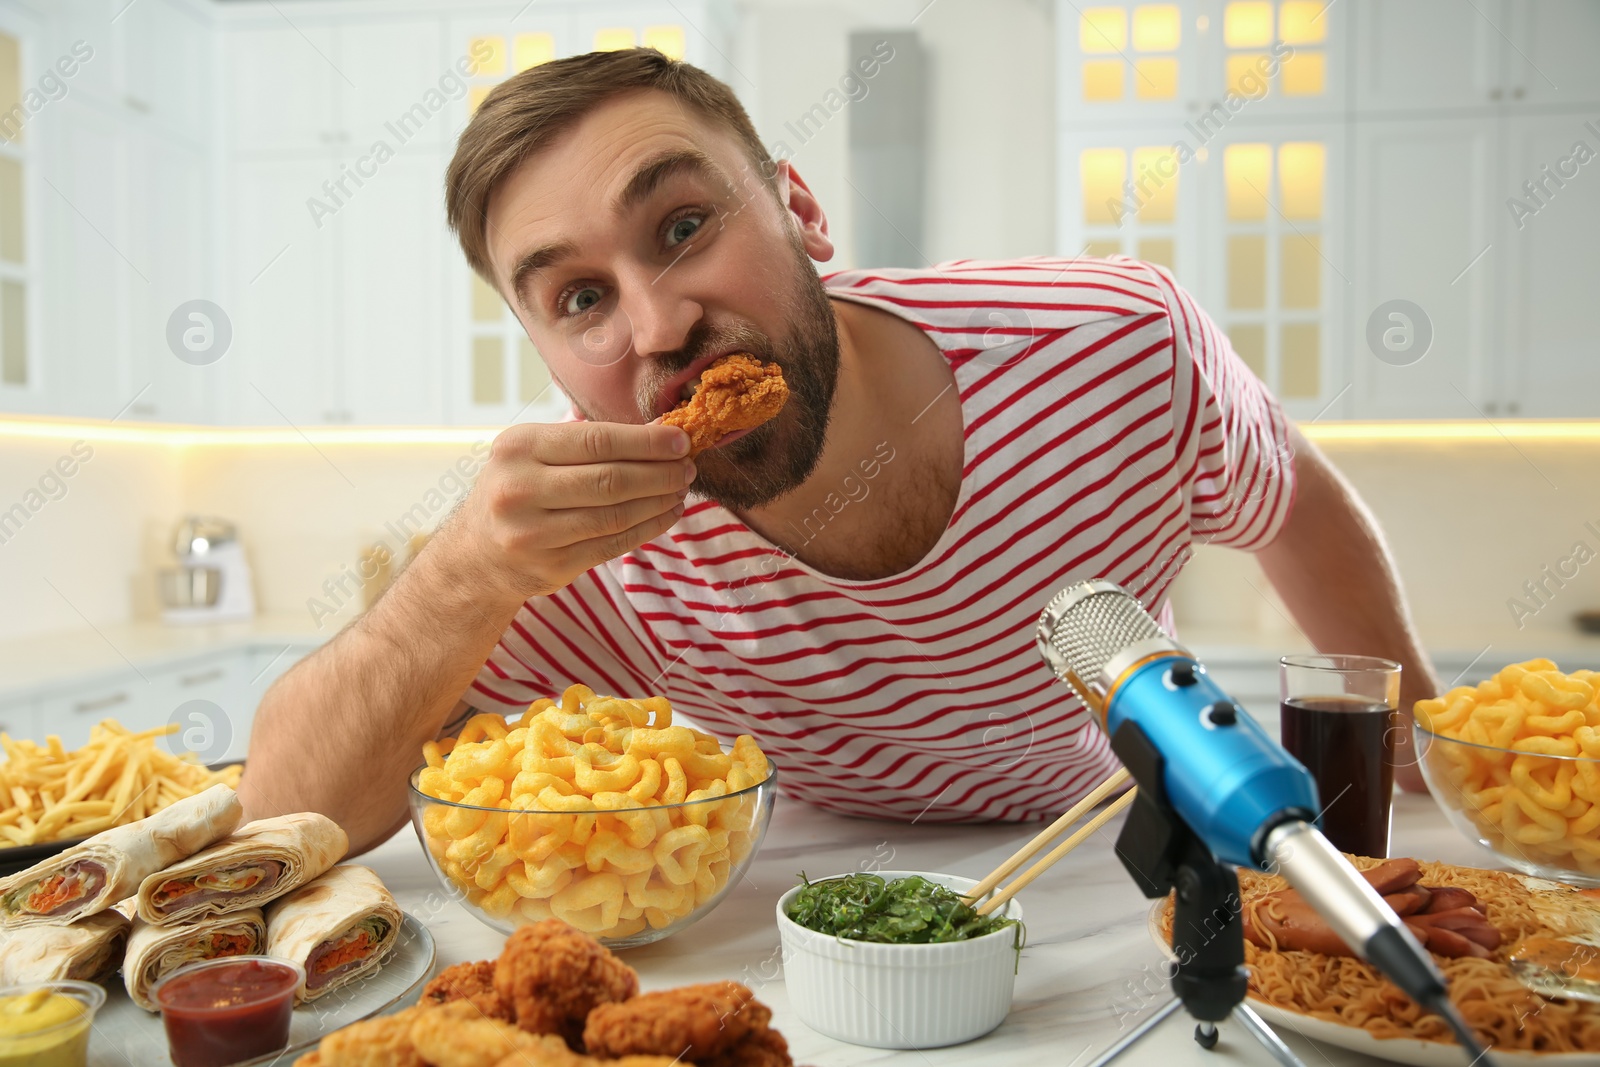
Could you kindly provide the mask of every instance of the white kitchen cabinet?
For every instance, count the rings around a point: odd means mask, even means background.
[[[443,148],[453,106],[452,101],[465,95],[465,80],[450,67],[461,54],[447,55],[438,19],[361,18],[351,20],[337,28],[339,67],[346,79],[339,82],[339,124],[345,156],[356,157],[369,151],[380,140],[394,151],[435,156]],[[447,83],[441,92],[441,78]]]
[[[209,422],[215,417],[214,404],[220,392],[222,371],[217,365],[199,366],[177,359],[167,339],[168,320],[179,306],[195,299],[219,300],[220,294],[212,272],[210,155],[175,138],[142,131],[129,138],[127,196],[139,209],[131,212],[127,225],[129,257],[144,266],[149,283],[133,286],[127,333],[131,371],[129,387],[137,396],[125,417],[170,422]]]
[[[215,97],[215,36],[209,23],[189,5],[155,0],[129,5],[126,0],[113,0],[118,12],[115,25],[120,28],[122,68],[121,104],[144,123],[203,151],[211,135],[211,110]]]
[[[1505,23],[1505,12],[1502,0],[1478,0],[1471,8],[1457,0],[1365,0],[1360,4],[1340,5],[1348,9],[1352,25],[1354,62],[1353,109],[1359,114],[1462,108],[1466,106],[1489,106],[1503,97],[1503,40],[1493,23]]]
[[[34,739],[36,736],[34,728],[34,700],[30,697],[0,701],[0,731],[15,739]]]
[[[1600,351],[1593,324],[1596,270],[1595,251],[1600,232],[1600,157],[1580,166],[1573,154],[1575,142],[1584,141],[1591,151],[1600,151],[1600,113],[1568,114],[1542,116],[1520,115],[1507,120],[1498,186],[1486,207],[1493,211],[1499,228],[1493,255],[1499,257],[1504,297],[1493,302],[1500,310],[1502,327],[1495,341],[1503,362],[1497,413],[1541,417],[1594,418],[1600,409],[1594,389]],[[1528,181],[1543,182],[1542,206],[1521,187]],[[1510,200],[1537,208],[1537,214],[1512,213]]]
[[[224,80],[225,135],[227,148],[236,153],[280,153],[327,154],[343,136],[337,104],[344,77],[338,68],[334,29],[302,18],[293,25],[249,24],[227,28],[221,33]]]
[[[1600,67],[1595,58],[1596,41],[1600,41],[1600,5],[1591,0],[1510,0],[1507,16],[1501,26],[1507,37],[1504,65],[1505,99],[1528,105],[1572,105],[1600,103]]]
[[[443,220],[442,154],[398,155],[384,164],[328,226],[337,242],[341,262],[339,364],[343,377],[341,410],[354,422],[366,424],[443,423],[446,415],[445,346],[442,325],[445,262],[454,250]]]
[[[1348,296],[1343,313],[1354,369],[1346,411],[1360,418],[1442,417],[1471,418],[1496,396],[1495,295],[1506,264],[1494,248],[1496,216],[1491,208],[1497,179],[1496,126],[1474,118],[1386,119],[1357,124],[1355,136]],[[1433,326],[1431,345],[1420,357],[1382,347],[1387,360],[1374,353],[1367,341],[1368,321],[1381,304],[1403,299],[1420,306]],[[1384,314],[1385,328],[1404,331],[1408,324]],[[1392,335],[1397,349],[1406,342],[1403,332]]]
[[[232,255],[229,299],[222,304],[234,327],[232,347],[216,365],[223,370],[231,401],[230,422],[264,426],[313,425],[337,419],[339,346],[337,341],[339,288],[336,249],[339,215],[323,219],[319,229],[306,206],[329,176],[329,164],[323,157],[238,159],[234,163],[228,191]]]
[[[122,328],[131,300],[144,298],[150,264],[137,262],[129,253],[126,226],[129,213],[125,177],[128,135],[123,123],[96,103],[67,96],[27,126],[27,136],[40,138],[36,191],[39,224],[34,252],[44,320],[38,333],[44,357],[37,361],[39,383],[53,413],[110,419],[133,399],[125,367],[126,333]]]

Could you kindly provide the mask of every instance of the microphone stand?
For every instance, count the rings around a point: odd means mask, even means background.
[[[1244,1001],[1248,988],[1239,885],[1233,867],[1220,863],[1170,804],[1163,787],[1164,759],[1136,722],[1123,721],[1110,743],[1139,788],[1116,844],[1117,856],[1147,899],[1161,898],[1176,890],[1172,950],[1176,960],[1172,981],[1175,998],[1097,1059],[1091,1067],[1112,1062],[1182,1005],[1197,1022],[1194,1037],[1203,1048],[1212,1049],[1220,1038],[1216,1024],[1232,1015],[1284,1067],[1305,1066]]]

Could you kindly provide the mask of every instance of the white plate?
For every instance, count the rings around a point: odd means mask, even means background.
[[[1411,1038],[1379,1038],[1363,1028],[1328,1021],[1268,1003],[1252,995],[1248,999],[1251,1007],[1265,1020],[1279,1029],[1305,1038],[1392,1062],[1420,1067],[1462,1067],[1464,1057],[1460,1046]],[[1598,1058],[1593,1052],[1549,1053],[1494,1049],[1490,1052],[1497,1067],[1595,1067]],[[1149,933],[1160,950],[1170,959],[1172,954],[1160,927],[1165,900],[1157,900],[1150,909],[1148,920]]]
[[[436,949],[430,933],[417,919],[406,914],[394,949],[377,972],[295,1009],[290,1028],[289,1048],[245,1062],[252,1064],[276,1063],[286,1067],[335,1029],[387,1011],[416,996],[433,969]],[[89,1067],[147,1067],[171,1063],[161,1015],[146,1012],[132,1002],[118,977],[109,981],[107,1002],[95,1017],[88,1055]]]

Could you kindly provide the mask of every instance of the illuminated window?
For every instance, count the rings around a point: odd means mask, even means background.
[[[1178,62],[1177,58],[1154,57],[1135,60],[1135,83],[1136,95],[1141,99],[1171,99],[1177,97],[1178,85]]]
[[[1324,313],[1323,309],[1326,146],[1318,141],[1291,141],[1280,143],[1239,143],[1227,146],[1223,154],[1226,297],[1224,312],[1229,337],[1242,360],[1280,397],[1286,400],[1317,401],[1323,392]]]
[[[1325,147],[1319,142],[1293,142],[1280,145],[1278,153],[1280,180],[1281,209],[1288,219],[1321,219],[1322,211],[1325,158]]]
[[[1126,179],[1126,153],[1121,149],[1088,149],[1080,155],[1080,171],[1083,193],[1084,222],[1089,225],[1102,224],[1117,225],[1123,216],[1123,186]]]
[[[475,74],[490,77],[498,77],[506,74],[506,57],[505,42],[502,35],[475,37],[469,44],[468,54],[477,59]]]
[[[1124,74],[1122,61],[1114,60],[1087,60],[1082,64],[1083,94],[1084,100],[1090,102],[1102,102],[1122,99],[1124,84]]]
[[[685,53],[685,34],[683,28],[677,25],[646,26],[643,32],[643,46],[654,48],[670,58],[683,60]]]
[[[1086,54],[1116,53],[1127,49],[1127,15],[1124,9],[1119,7],[1085,8],[1080,15],[1079,36],[1080,50]]]
[[[1085,148],[1079,154],[1083,223],[1088,255],[1101,257],[1128,251],[1140,259],[1170,267],[1175,266],[1175,242],[1180,166],[1171,146]]]
[[[1284,0],[1276,6],[1268,0],[1235,0],[1224,7],[1224,46],[1229,50],[1225,60],[1225,89],[1245,98],[1258,99],[1269,94],[1269,72],[1286,97],[1316,97],[1325,94],[1327,79],[1327,56],[1321,47],[1327,40],[1326,0]]]
[[[1227,4],[1224,14],[1224,41],[1228,48],[1259,48],[1271,45],[1273,37],[1273,15],[1272,4],[1263,0],[1238,0]]]
[[[1224,153],[1224,172],[1227,201],[1227,217],[1231,220],[1246,220],[1265,219],[1268,209],[1268,200],[1271,178],[1271,148],[1264,144],[1234,144],[1227,147]]]
[[[1135,197],[1138,203],[1138,215],[1141,222],[1173,222],[1176,210],[1178,181],[1178,159],[1169,148],[1137,148],[1133,155],[1133,170],[1135,177]]]
[[[474,86],[470,89],[468,101],[469,112],[475,112],[492,89],[492,86]]]
[[[474,405],[496,405],[504,403],[505,396],[503,339],[496,336],[482,336],[474,338],[472,348],[472,396]]]
[[[1286,0],[1281,5],[1279,15],[1279,38],[1285,43],[1296,46],[1321,43],[1326,40],[1327,21],[1323,16],[1326,5],[1320,0]]]
[[[555,37],[549,33],[521,33],[516,35],[514,43],[514,68],[517,73],[555,59]]]
[[[1121,7],[1085,7],[1079,15],[1079,47],[1081,55],[1081,93],[1083,102],[1096,103],[1122,100],[1128,98],[1127,80],[1131,72],[1134,98],[1151,101],[1176,99],[1179,91],[1179,60],[1176,54],[1182,37],[1182,18],[1179,6],[1171,4],[1145,4],[1132,7],[1130,40],[1130,11]]]
[[[595,32],[593,43],[593,51],[609,51],[626,49],[635,47],[637,43],[637,38],[634,30],[630,27],[601,28]]]

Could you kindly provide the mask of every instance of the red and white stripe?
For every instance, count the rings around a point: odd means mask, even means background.
[[[1235,355],[1220,331],[1160,267],[1120,259],[955,261],[930,270],[845,271],[824,279],[831,296],[891,312],[922,328],[946,355],[957,381],[965,424],[965,464],[957,506],[946,532],[920,564],[887,580],[845,581],[819,573],[771,545],[719,505],[696,503],[672,531],[522,609],[466,695],[477,708],[511,713],[576,681],[619,695],[665,694],[686,716],[725,738],[750,732],[774,761],[787,795],[845,814],[928,821],[1029,820],[1057,815],[1116,767],[1106,739],[1034,650],[1037,613],[1055,592],[1072,581],[1105,577],[1129,587],[1170,627],[1169,586],[1197,541],[1254,549],[1271,541],[1291,508],[1294,484],[1285,420],[1274,399]],[[864,472],[832,498],[841,508],[866,506],[874,486]],[[814,536],[828,537],[823,508]],[[904,457],[879,458],[877,474]]]

